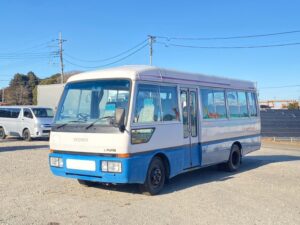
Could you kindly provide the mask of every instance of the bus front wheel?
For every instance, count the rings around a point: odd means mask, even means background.
[[[156,158],[153,158],[150,164],[148,169],[146,178],[145,183],[141,185],[141,190],[143,194],[150,195],[155,195],[157,194],[163,189],[166,178],[166,170],[162,160],[158,157],[154,157]]]
[[[235,144],[234,144],[231,149],[231,151],[229,159],[225,166],[226,170],[230,172],[233,172],[238,170],[240,166],[241,162],[241,150],[239,146]]]

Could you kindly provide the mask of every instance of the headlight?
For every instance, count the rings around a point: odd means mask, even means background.
[[[59,157],[50,157],[50,166],[57,167],[63,167],[63,159]]]
[[[122,171],[122,166],[121,162],[109,161],[101,161],[101,170],[104,172],[121,173]]]
[[[103,172],[107,172],[108,170],[108,168],[107,161],[102,161],[101,164],[101,169]]]

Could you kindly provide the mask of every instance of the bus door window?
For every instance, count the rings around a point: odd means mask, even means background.
[[[196,92],[194,91],[190,91],[189,94],[189,100],[190,110],[191,126],[191,135],[192,137],[196,137],[197,135],[197,105]]]
[[[188,117],[188,107],[187,102],[188,104],[187,95],[187,91],[183,90],[181,90],[180,99],[181,103],[182,115],[183,124],[184,132],[184,138],[187,138],[189,136],[189,132]]]

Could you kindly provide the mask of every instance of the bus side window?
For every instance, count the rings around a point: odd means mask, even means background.
[[[202,89],[201,92],[202,107],[203,117],[205,119],[215,119],[226,118],[227,116],[225,101],[225,94],[224,90],[218,90]]]
[[[257,115],[257,109],[256,98],[256,94],[251,92],[249,92],[247,93],[248,97],[248,101],[250,113],[251,118],[252,117],[256,117]]]
[[[227,93],[227,97],[229,112],[229,114],[231,118],[235,118],[240,117],[239,107],[238,100],[238,96],[236,91],[228,91]]]
[[[249,116],[247,104],[247,99],[246,92],[238,92],[238,99],[240,111],[240,117],[247,117]]]
[[[202,89],[201,92],[202,108],[203,114],[203,118],[206,119],[214,118],[215,111],[213,95],[213,91],[208,89]]]
[[[177,88],[175,87],[160,86],[160,96],[162,111],[162,117],[163,121],[177,121],[179,120],[179,116],[177,92]]]
[[[214,97],[214,102],[216,113],[216,118],[226,118],[227,116],[225,101],[225,92],[222,90],[215,90],[213,91]]]
[[[136,99],[135,110],[134,123],[147,123],[152,122],[161,121],[160,114],[161,109],[160,108],[160,101],[159,90],[158,86],[141,84],[138,88],[138,91]]]

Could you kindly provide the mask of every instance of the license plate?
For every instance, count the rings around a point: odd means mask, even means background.
[[[67,159],[66,162],[66,167],[69,169],[81,170],[90,171],[94,171],[96,170],[96,166],[95,161],[87,160],[79,160],[71,159]]]

